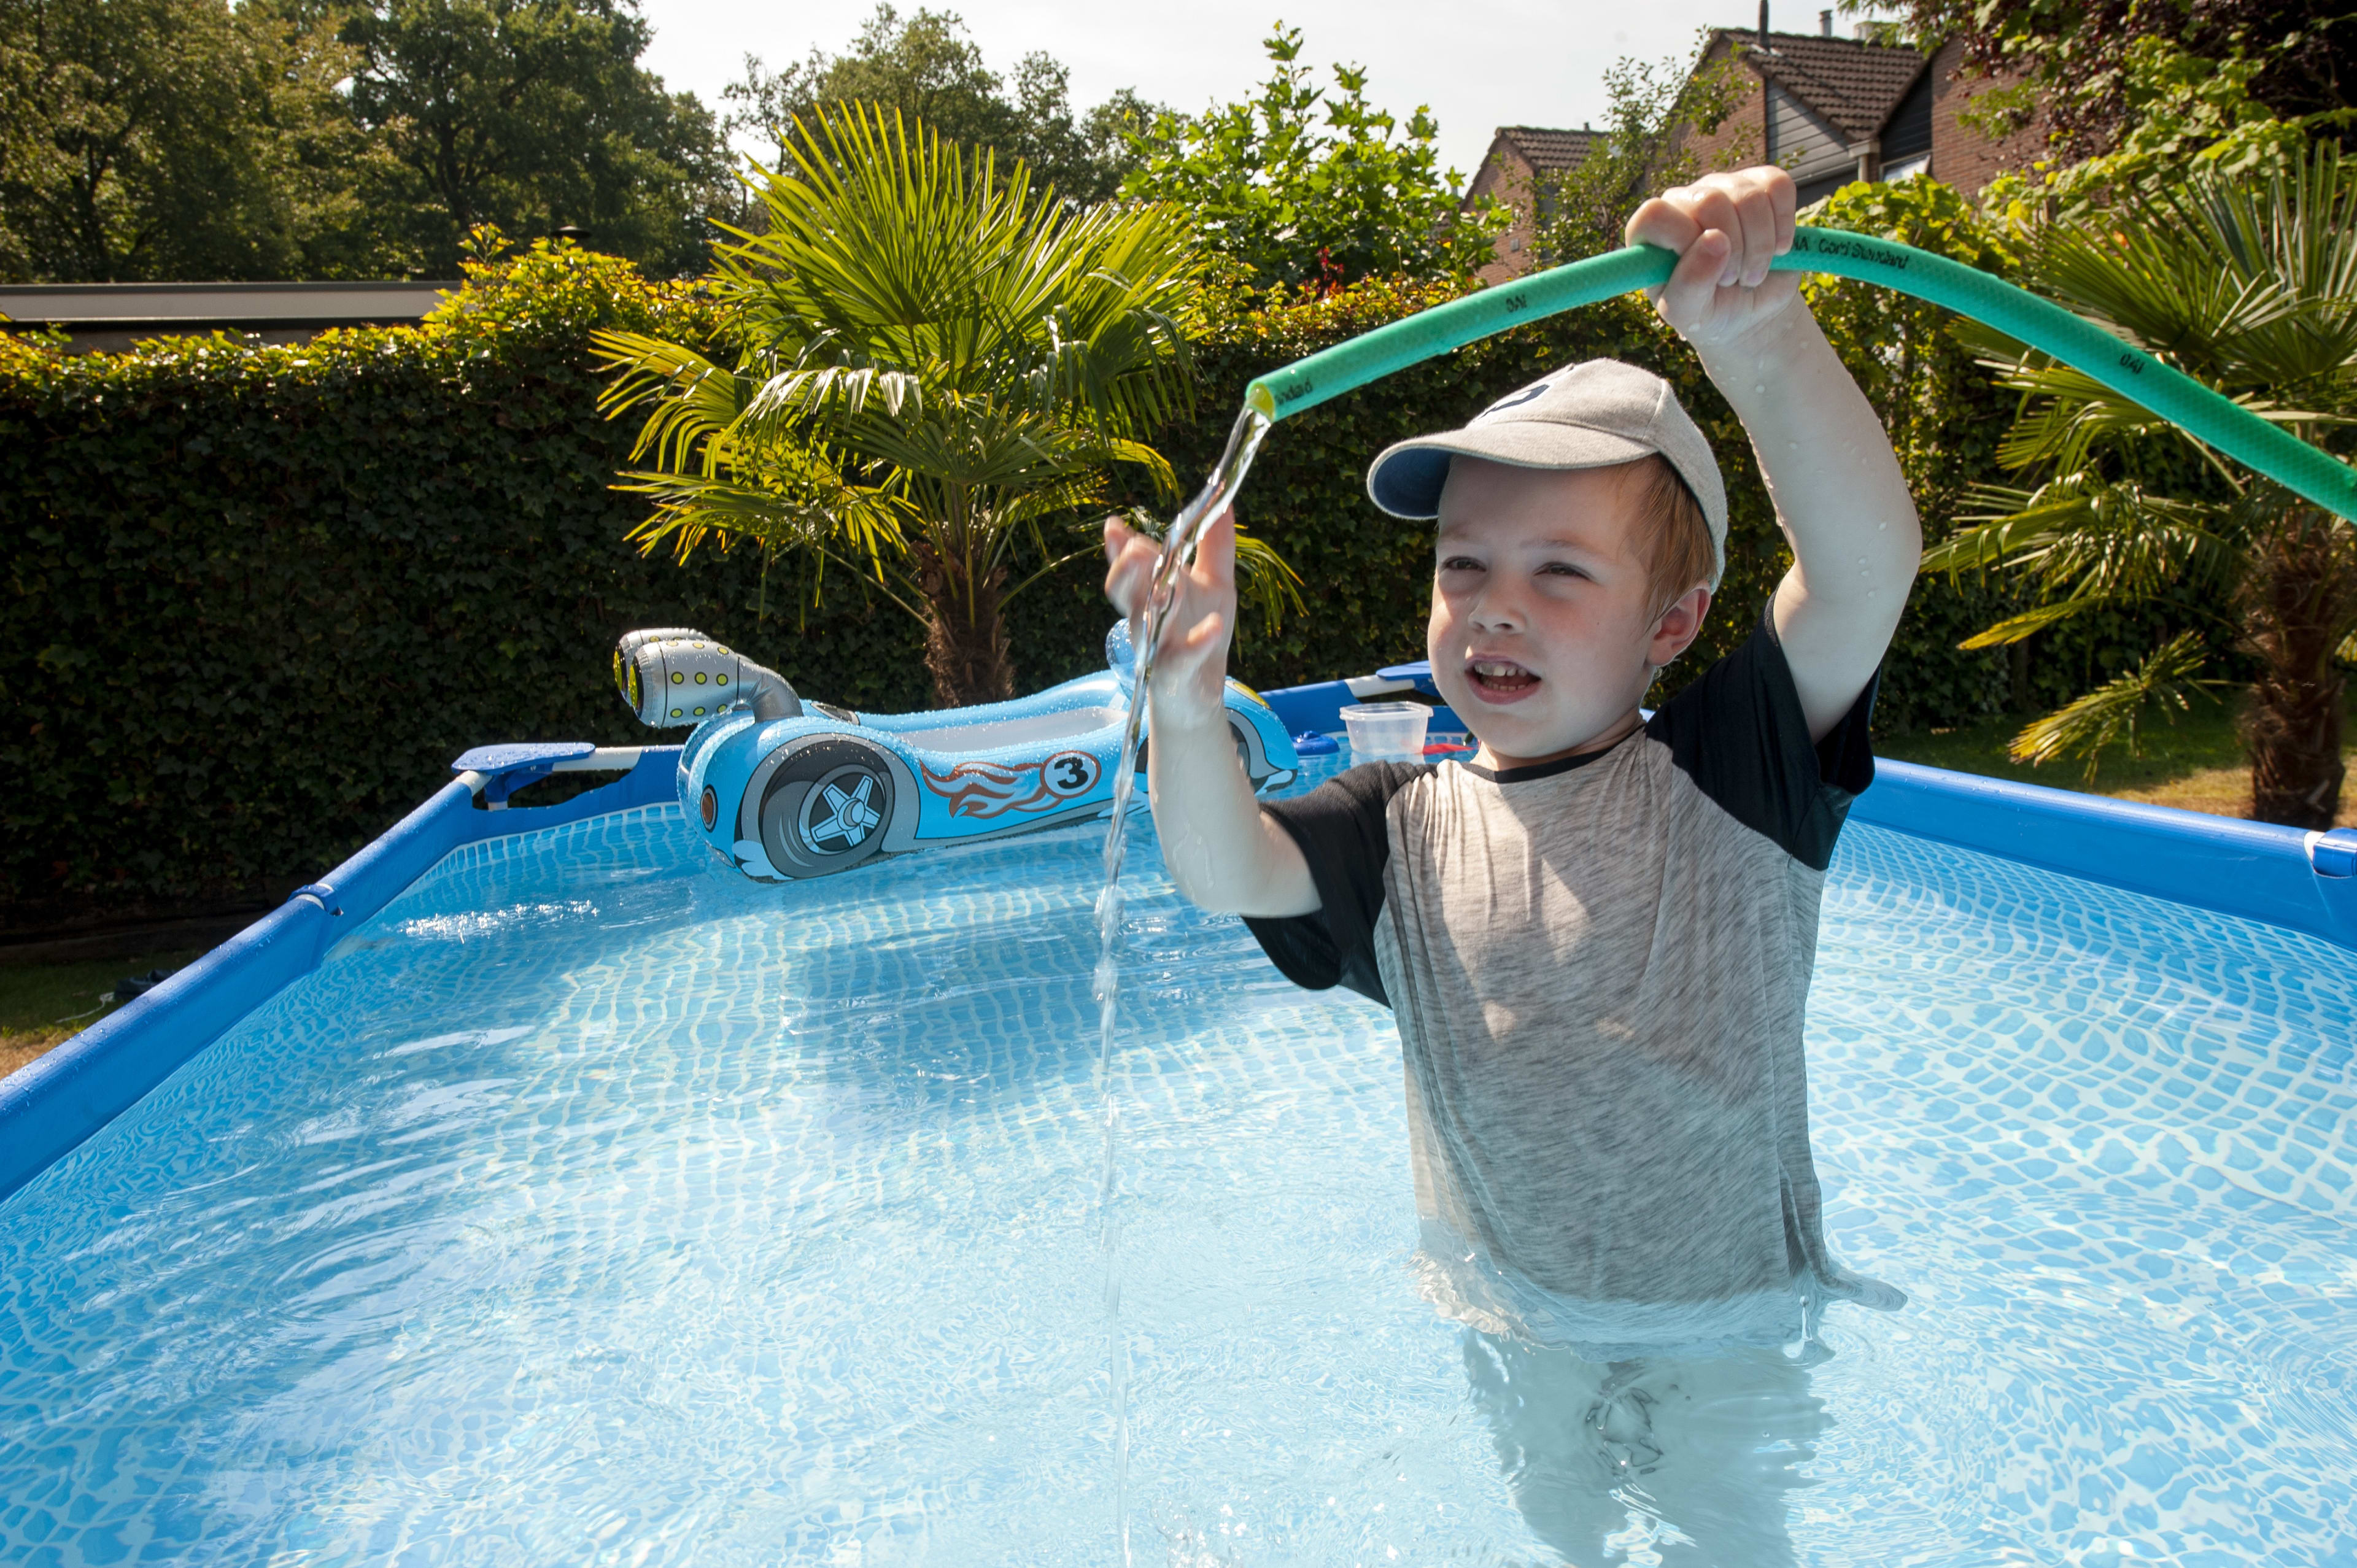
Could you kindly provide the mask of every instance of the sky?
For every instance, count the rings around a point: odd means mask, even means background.
[[[1604,70],[1620,57],[1686,59],[1704,26],[1756,27],[1757,0],[1189,0],[1164,6],[1101,0],[935,0],[935,8],[958,12],[991,69],[1007,75],[1023,54],[1042,48],[1071,68],[1073,106],[1082,111],[1125,86],[1183,112],[1243,97],[1267,72],[1260,44],[1276,17],[1304,31],[1304,59],[1329,83],[1327,65],[1337,60],[1368,67],[1370,102],[1404,118],[1419,103],[1428,103],[1439,124],[1444,164],[1469,176],[1500,124],[1573,127],[1605,116]],[[641,64],[718,110],[722,87],[740,74],[743,54],[753,51],[775,68],[803,58],[813,46],[839,53],[873,9],[873,0],[808,0],[790,7],[750,0],[640,0],[656,36]],[[1778,31],[1814,31],[1819,8],[1781,0],[1771,19]]]

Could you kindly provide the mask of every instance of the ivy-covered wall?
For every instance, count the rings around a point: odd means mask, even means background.
[[[635,625],[694,625],[773,664],[810,695],[881,710],[920,706],[927,693],[915,624],[838,570],[814,606],[805,564],[706,551],[682,566],[626,542],[642,503],[608,489],[633,432],[599,418],[587,335],[607,323],[697,338],[716,328],[694,290],[651,286],[612,259],[543,248],[475,273],[468,293],[422,328],[335,334],[290,349],[182,339],[126,355],[70,357],[0,338],[0,680],[9,695],[0,730],[0,926],[286,887],[316,876],[436,788],[460,750],[500,739],[644,740],[608,685],[612,639]],[[1731,498],[1730,570],[1700,648],[1664,679],[1682,681],[1745,633],[1787,560],[1741,431],[1687,350],[1633,298],[1531,325],[1286,421],[1266,443],[1243,499],[1245,521],[1298,569],[1306,608],[1273,633],[1245,623],[1236,672],[1262,688],[1336,677],[1422,653],[1429,527],[1386,519],[1363,498],[1366,460],[1392,439],[1458,424],[1501,393],[1573,360],[1611,354],[1665,374],[1718,448]],[[1989,457],[2009,409],[1921,306],[1845,285],[1819,293],[1819,312],[1887,416],[1935,537]],[[1371,283],[1340,296],[1229,317],[1203,348],[1199,417],[1162,439],[1182,477],[1203,473],[1252,375],[1438,299],[1417,287]],[[1961,654],[1953,645],[2000,609],[1988,590],[1921,584],[1889,661],[1878,713],[1885,731],[1963,723],[2006,707],[2014,678],[2004,653]],[[1032,689],[1095,667],[1111,614],[1085,556],[1011,603],[1018,681]],[[2051,705],[2149,639],[2093,619],[2039,652],[2030,700]]]

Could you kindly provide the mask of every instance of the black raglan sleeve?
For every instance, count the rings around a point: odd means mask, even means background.
[[[1788,663],[1766,610],[1746,641],[1663,704],[1648,724],[1648,732],[1669,746],[1675,763],[1705,794],[1738,821],[1781,844],[1790,854],[1818,870],[1826,868],[1852,800],[1870,786],[1875,773],[1868,730],[1879,672],[1868,682],[1846,714],[1823,740],[1813,744]]]
[[[1304,855],[1321,902],[1318,911],[1299,917],[1247,918],[1244,922],[1279,971],[1299,986],[1316,991],[1341,986],[1389,1005],[1375,962],[1372,937],[1383,897],[1383,874],[1390,852],[1386,810],[1393,794],[1432,769],[1430,765],[1376,763],[1351,768],[1304,796],[1265,802],[1262,808],[1293,838]]]

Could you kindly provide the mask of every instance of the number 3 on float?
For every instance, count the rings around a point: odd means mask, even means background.
[[[1042,766],[1042,778],[1048,790],[1059,799],[1072,799],[1087,793],[1098,781],[1102,768],[1097,759],[1086,752],[1069,750],[1050,756]]]

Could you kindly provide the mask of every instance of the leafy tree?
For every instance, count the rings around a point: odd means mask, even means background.
[[[20,280],[78,282],[344,274],[370,270],[371,247],[356,184],[371,156],[333,89],[350,63],[331,35],[263,0],[234,9],[219,0],[0,0],[0,275]]]
[[[1988,515],[1925,554],[1927,569],[2012,572],[2029,582],[2042,602],[1977,634],[1965,647],[2004,645],[2097,609],[2147,603],[2179,585],[2190,585],[2257,665],[2246,726],[2257,819],[2313,829],[2332,825],[2341,789],[2342,662],[2357,658],[2357,527],[2227,464],[2172,426],[2087,378],[1981,331],[1973,335],[2023,405],[1996,453],[2003,467],[2043,478],[2031,489],[1984,489]],[[2021,276],[2031,285],[2345,460],[2357,414],[2357,175],[2326,142],[2260,177],[2204,159],[2121,187],[2108,204],[2040,221],[2022,244]],[[2169,718],[2216,679],[2203,637],[2187,630],[2166,639],[2132,669],[2027,727],[2013,742],[2016,757],[2035,761],[2076,752],[2093,759],[2156,709]],[[2190,452],[2212,477],[2206,486],[2165,483],[2172,456]]]
[[[350,16],[339,35],[355,53],[350,99],[357,120],[397,163],[401,177],[382,192],[428,272],[455,272],[467,231],[480,222],[527,233],[574,224],[591,230],[596,244],[661,272],[700,267],[706,244],[702,213],[723,198],[726,161],[713,118],[691,94],[672,94],[636,61],[651,36],[633,0],[376,0]]]
[[[708,285],[736,323],[731,364],[688,344],[626,331],[597,338],[615,376],[605,401],[610,412],[646,411],[629,487],[655,499],[656,511],[636,536],[685,554],[708,537],[815,554],[861,574],[925,627],[927,665],[940,703],[954,706],[1013,694],[1004,605],[1061,563],[1046,525],[1101,499],[1109,466],[1139,468],[1166,499],[1176,496],[1170,466],[1143,437],[1189,412],[1201,270],[1178,214],[1153,203],[1071,208],[1034,188],[1023,164],[1002,170],[987,149],[968,150],[896,113],[853,105],[800,123],[783,167],[759,180],[763,229],[720,247]],[[1026,553],[1041,563],[1017,581],[1013,573]]]
[[[1708,71],[1696,72],[1692,62],[1672,59],[1650,63],[1624,58],[1606,70],[1607,129],[1576,168],[1544,179],[1529,197],[1539,218],[1534,250],[1540,265],[1553,265],[1620,248],[1629,214],[1657,190],[1691,180],[1704,171],[1686,144],[1691,134],[1714,134],[1749,89],[1749,78],[1733,57]],[[1728,166],[1757,160],[1760,147],[1732,148],[1722,161]]]
[[[2127,186],[2176,177],[2188,163],[2199,161],[2230,174],[2255,175],[2282,168],[2308,145],[2310,127],[2328,115],[2287,122],[2250,94],[2258,63],[2239,58],[2215,62],[2192,54],[2170,39],[2149,37],[2134,41],[2123,52],[2128,119],[2108,151],[2071,164],[2040,162],[2029,169],[2003,172],[1983,190],[1983,206],[2018,230],[2047,217],[2089,210]]]
[[[1135,140],[1141,161],[1121,186],[1124,197],[1163,202],[1192,215],[1203,243],[1244,267],[1260,286],[1313,284],[1329,287],[1372,274],[1462,278],[1491,259],[1491,243],[1511,217],[1501,209],[1459,211],[1458,174],[1438,164],[1437,123],[1420,104],[1405,124],[1367,102],[1365,70],[1336,64],[1334,95],[1313,84],[1314,71],[1300,63],[1302,32],[1281,27],[1263,44],[1275,68],[1254,100],[1213,106],[1196,117],[1164,113]]]
[[[1984,95],[1977,105],[2001,130],[2018,129],[2041,112],[2046,115],[2053,151],[2067,162],[2109,151],[2136,121],[2132,53],[2141,43],[2162,42],[2213,67],[2248,60],[2251,95],[2276,116],[2287,119],[2346,111],[2357,72],[2357,23],[2339,0],[1907,0],[1905,28],[1930,47],[1959,39],[1965,70],[1986,74],[2020,71],[2020,82]]]
[[[773,72],[754,54],[746,55],[744,75],[722,92],[732,107],[724,124],[731,134],[766,137],[774,150],[763,160],[773,167],[786,163],[793,123],[835,104],[862,102],[878,105],[923,122],[951,140],[1024,160],[1035,176],[1067,199],[1086,204],[1112,197],[1135,158],[1125,133],[1149,124],[1159,111],[1126,88],[1077,118],[1070,102],[1068,69],[1043,51],[1031,53],[1018,62],[1012,86],[988,68],[956,13],[921,8],[904,20],[890,4],[879,4],[845,54],[834,57],[815,48],[806,60]]]

